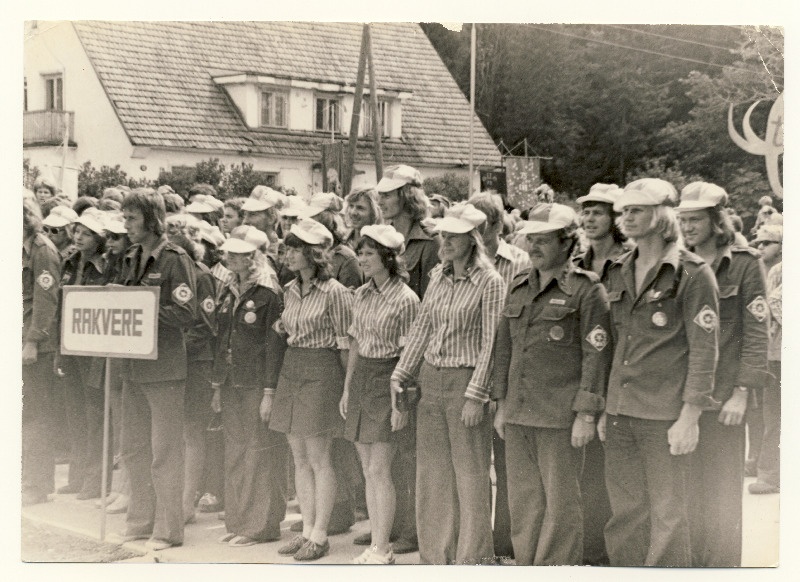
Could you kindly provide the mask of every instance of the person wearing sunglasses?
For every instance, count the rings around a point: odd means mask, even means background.
[[[74,252],[75,248],[72,242],[72,223],[78,218],[78,214],[68,206],[56,205],[50,212],[42,222],[42,231],[55,245],[61,257],[62,261]]]

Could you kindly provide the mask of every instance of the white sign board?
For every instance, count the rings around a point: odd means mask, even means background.
[[[160,288],[147,286],[138,287],[64,286],[63,291],[61,335],[61,354],[72,355],[140,359],[157,359],[158,315]]]

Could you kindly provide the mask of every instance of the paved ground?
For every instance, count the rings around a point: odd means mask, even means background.
[[[214,514],[197,513],[197,522],[186,527],[184,546],[159,552],[148,552],[143,541],[124,543],[121,548],[140,556],[127,561],[189,563],[251,563],[296,564],[291,556],[282,556],[277,553],[278,548],[293,535],[288,528],[299,516],[296,503],[291,503],[282,526],[282,541],[256,545],[244,548],[233,548],[217,543],[217,539],[225,533],[223,522]],[[754,480],[749,478],[745,484],[744,505],[743,566],[771,566],[778,563],[779,495],[753,496],[746,492],[746,485]],[[51,502],[23,508],[22,513],[23,519],[35,526],[73,534],[96,540],[100,540],[101,511],[95,507],[94,501],[77,501],[74,495],[51,495]],[[353,538],[368,530],[368,521],[359,522],[347,533],[330,537],[331,549],[329,555],[314,563],[323,564],[347,564],[364,549],[351,543]],[[108,515],[106,525],[106,541],[114,543],[115,534],[124,529],[124,515]],[[36,550],[23,538],[23,560],[48,560],[40,552],[34,555],[29,552]],[[418,553],[397,556],[397,564],[417,564],[419,558]],[[66,483],[66,466],[58,466],[57,481],[59,486]],[[76,557],[59,558],[59,551],[52,551],[49,561],[79,561]]]

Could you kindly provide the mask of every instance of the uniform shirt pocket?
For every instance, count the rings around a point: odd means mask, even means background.
[[[574,343],[577,323],[576,318],[577,309],[566,306],[547,306],[541,313],[540,318],[543,323],[548,342],[558,345],[569,345]]]
[[[720,316],[720,321],[732,321],[737,319],[739,288],[739,285],[730,285],[728,286],[721,286],[719,290]]]

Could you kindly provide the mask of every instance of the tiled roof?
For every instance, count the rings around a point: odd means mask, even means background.
[[[355,85],[363,25],[356,23],[271,22],[116,22],[78,21],[73,25],[133,145],[251,152],[255,154],[310,158],[319,158],[322,134],[247,129],[224,92],[211,78],[223,72],[244,72]],[[411,23],[379,23],[372,26],[373,48],[377,88],[411,91],[414,96],[403,103],[402,139],[384,141],[384,162],[426,165],[467,165],[469,160],[469,103],[419,26]],[[474,163],[498,164],[501,156],[482,124],[476,117]],[[359,142],[358,160],[371,160],[369,141]]]

